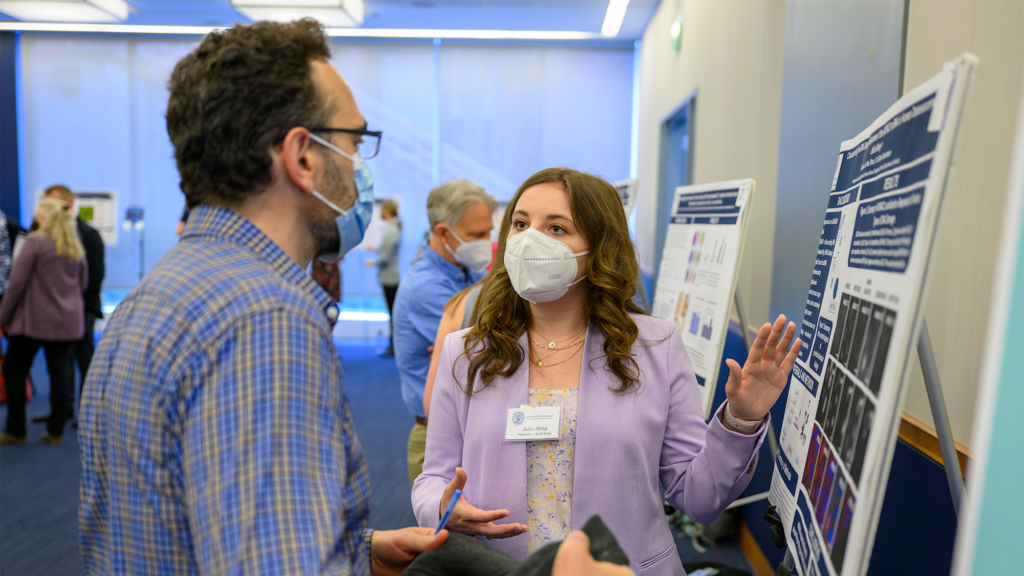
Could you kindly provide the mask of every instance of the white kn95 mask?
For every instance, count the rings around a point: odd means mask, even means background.
[[[492,260],[492,250],[490,238],[468,241],[463,241],[453,230],[449,229],[452,235],[460,244],[454,252],[445,242],[445,247],[457,262],[473,270],[480,272],[486,269]]]
[[[570,287],[584,280],[586,276],[574,280],[578,271],[577,257],[589,254],[589,251],[574,253],[568,245],[533,228],[529,228],[512,236],[507,240],[504,258],[504,263],[514,290],[524,299],[533,303],[544,303],[554,301],[562,297]]]

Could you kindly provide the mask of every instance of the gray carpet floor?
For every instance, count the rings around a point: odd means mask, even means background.
[[[79,554],[77,523],[78,490],[81,472],[76,432],[69,427],[60,446],[45,445],[38,439],[45,429],[43,424],[30,425],[28,444],[0,448],[0,576],[76,575],[85,573]],[[398,375],[394,359],[379,356],[380,347],[339,345],[357,432],[366,454],[373,488],[370,523],[373,528],[388,529],[414,525],[405,455],[407,436],[414,421],[401,400]],[[699,561],[716,562],[753,572],[735,539],[720,540],[714,550],[699,555],[686,539],[676,538],[683,563]],[[28,416],[49,412],[47,374],[41,353],[33,365],[32,375],[38,395],[28,404]],[[0,410],[0,417],[7,418],[5,407]]]

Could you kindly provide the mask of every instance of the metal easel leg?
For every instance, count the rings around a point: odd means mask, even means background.
[[[924,376],[925,384],[935,427],[954,506],[955,513],[959,515],[964,487],[963,478],[940,383],[926,322],[923,321],[917,348]]]
[[[743,310],[740,296],[737,289],[734,293],[734,303],[741,327],[742,336],[745,344],[745,349],[748,353],[752,345],[749,332],[749,325]],[[769,420],[769,427],[767,433],[767,439],[773,460],[777,457],[778,447],[778,443],[773,422]]]
[[[795,568],[795,560],[789,548],[787,547],[782,564],[787,568],[791,570]]]

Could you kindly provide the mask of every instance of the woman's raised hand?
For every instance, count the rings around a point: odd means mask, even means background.
[[[507,510],[497,510],[485,511],[471,505],[463,495],[457,503],[449,519],[447,526],[449,531],[473,535],[485,536],[491,539],[507,538],[522,534],[527,531],[527,526],[518,523],[508,524],[494,524],[494,521],[507,517],[511,513]],[[467,478],[467,472],[462,468],[457,466],[455,477],[448,485],[442,494],[439,511],[439,518],[443,514],[456,490],[464,490]]]
[[[737,362],[731,359],[726,360],[730,373],[726,386],[729,410],[736,418],[749,421],[760,421],[775,403],[785,386],[803,342],[799,339],[792,343],[797,329],[793,323],[786,324],[786,316],[780,315],[773,325],[766,322],[761,328],[749,351],[748,357],[742,369]]]

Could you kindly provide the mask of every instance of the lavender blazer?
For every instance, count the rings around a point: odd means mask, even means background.
[[[696,381],[677,327],[668,321],[634,314],[640,336],[632,351],[641,373],[641,389],[618,395],[611,390],[620,384],[603,361],[603,334],[592,325],[586,337],[579,393],[574,466],[572,525],[577,530],[594,514],[600,514],[630,558],[632,568],[639,576],[685,574],[664,514],[659,479],[665,488],[665,499],[698,521],[711,521],[744,490],[750,480],[767,426],[751,437],[729,431],[721,423],[721,406],[709,425],[704,422]],[[464,492],[468,502],[484,510],[508,509],[511,515],[499,523],[526,523],[526,443],[503,441],[508,409],[528,403],[528,366],[525,362],[510,379],[496,380],[487,388],[467,397],[452,374],[466,382],[468,361],[462,353],[465,330],[447,336],[432,396],[423,470],[412,488],[412,503],[419,525],[434,527],[438,521],[441,495],[459,465],[467,470],[468,480]],[[520,560],[528,555],[528,534],[485,543]],[[526,350],[525,334],[519,344]]]

